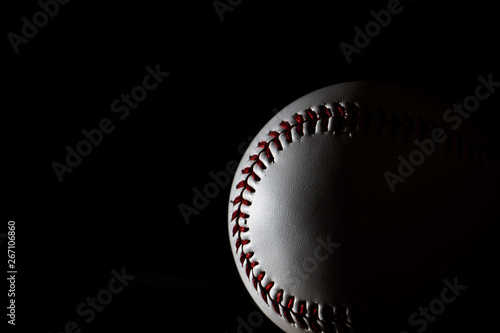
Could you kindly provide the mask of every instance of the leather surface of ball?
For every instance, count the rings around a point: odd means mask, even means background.
[[[444,117],[447,106],[427,94],[393,84],[366,82],[348,82],[327,87],[311,93],[290,104],[272,118],[257,135],[240,162],[231,188],[228,218],[230,244],[241,279],[259,308],[285,332],[358,332],[403,331],[409,315],[437,295],[443,288],[443,280],[463,279],[473,270],[475,259],[482,250],[478,246],[488,225],[498,217],[497,166],[480,134],[462,119],[461,124]]]

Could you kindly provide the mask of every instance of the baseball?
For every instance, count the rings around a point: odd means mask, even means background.
[[[285,332],[400,332],[408,330],[411,314],[440,296],[443,301],[431,303],[430,312],[465,290],[464,282],[481,252],[481,241],[488,226],[498,219],[498,167],[485,141],[477,131],[440,101],[424,93],[398,85],[367,82],[348,82],[327,87],[308,94],[285,107],[269,121],[250,144],[239,165],[231,188],[228,216],[229,239],[238,271],[250,295],[265,315]]]

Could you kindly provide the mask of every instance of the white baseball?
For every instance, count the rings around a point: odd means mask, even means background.
[[[291,103],[268,122],[251,143],[237,170],[231,190],[229,208],[229,232],[231,247],[242,281],[261,310],[277,325],[286,332],[372,332],[393,326],[404,331],[410,313],[439,294],[444,279],[462,278],[473,266],[476,242],[499,202],[498,195],[493,188],[498,169],[488,154],[482,138],[465,122],[455,131],[443,118],[446,106],[426,94],[396,85],[364,82],[349,82],[320,89]],[[432,154],[414,153],[419,148],[415,140],[431,139],[435,128],[443,128],[446,141],[436,144]],[[398,166],[405,175],[392,192],[385,175],[387,171],[398,174]],[[400,166],[402,159],[408,160],[412,153],[413,173],[410,166]]]

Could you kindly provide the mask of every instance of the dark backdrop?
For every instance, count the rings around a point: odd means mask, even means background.
[[[279,109],[306,93],[338,82],[368,80],[396,82],[424,90],[451,104],[474,92],[479,74],[500,81],[498,41],[498,13],[494,6],[479,1],[438,6],[429,0],[401,1],[402,10],[348,63],[339,46],[342,41],[353,45],[356,25],[362,29],[373,19],[370,12],[387,8],[388,0],[365,3],[349,1],[219,1],[219,6],[234,4],[220,18],[212,1],[138,1],[110,3],[74,1],[59,5],[59,9],[34,36],[14,49],[8,33],[22,34],[23,16],[32,22],[41,5],[33,0],[3,5],[4,96],[2,106],[4,145],[3,217],[0,232],[7,232],[7,221],[16,220],[17,279],[16,284],[16,328],[21,332],[33,327],[42,332],[62,332],[71,320],[84,332],[112,331],[171,332],[236,332],[243,321],[259,322],[247,332],[279,332],[268,319],[264,320],[240,281],[230,250],[227,232],[227,208],[230,186],[222,185],[217,194],[186,222],[179,210],[179,204],[193,206],[194,189],[202,190],[212,180],[210,174],[224,171],[228,162],[241,159],[240,150]],[[496,316],[500,309],[496,253],[487,253],[468,290],[426,329],[430,332],[454,332],[461,328],[483,333],[498,326]],[[85,137],[81,130],[92,131],[107,117],[115,128],[69,173],[64,173],[60,182],[52,166],[54,161],[64,163],[67,145],[74,149]],[[111,109],[113,101],[142,83],[148,67],[169,73],[125,119]],[[90,320],[90,315],[80,316],[75,309],[89,297],[104,296],[114,270],[136,277]],[[497,125],[500,91],[488,98],[471,119],[498,148]]]

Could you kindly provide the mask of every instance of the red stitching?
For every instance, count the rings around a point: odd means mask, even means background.
[[[345,317],[335,319],[331,318],[320,320],[318,314],[318,304],[310,304],[310,313],[308,317],[306,302],[301,300],[298,304],[298,312],[293,310],[295,297],[290,295],[284,303],[284,290],[279,290],[274,300],[270,295],[271,291],[275,284],[273,280],[265,286],[261,284],[267,272],[262,271],[256,276],[252,271],[259,263],[251,260],[255,252],[245,253],[243,246],[250,243],[250,239],[243,239],[242,234],[249,231],[249,227],[240,225],[241,222],[246,225],[249,214],[242,212],[242,206],[251,206],[251,201],[243,197],[246,191],[254,194],[255,190],[249,183],[250,177],[258,183],[261,179],[254,170],[258,167],[264,171],[267,167],[261,159],[261,154],[265,154],[268,163],[272,163],[274,158],[271,148],[272,143],[279,152],[284,148],[279,136],[284,135],[288,143],[293,143],[292,129],[300,139],[304,134],[304,125],[308,126],[311,133],[316,133],[316,123],[320,121],[322,130],[327,131],[330,118],[337,116],[328,106],[320,106],[318,113],[311,108],[306,110],[306,116],[299,114],[293,115],[294,124],[284,120],[280,124],[282,131],[272,131],[268,132],[270,139],[266,141],[259,141],[258,146],[261,150],[256,154],[250,156],[249,160],[254,163],[240,171],[246,177],[236,185],[236,189],[242,189],[232,202],[236,208],[232,214],[231,221],[235,223],[232,234],[236,239],[236,253],[241,249],[240,262],[245,269],[246,274],[250,279],[250,273],[252,273],[251,281],[255,289],[260,292],[262,298],[267,304],[271,301],[273,309],[290,323],[317,332],[321,330],[320,322],[326,327],[340,320],[337,324],[350,324]],[[347,114],[344,107],[337,103],[335,107],[343,118]]]

